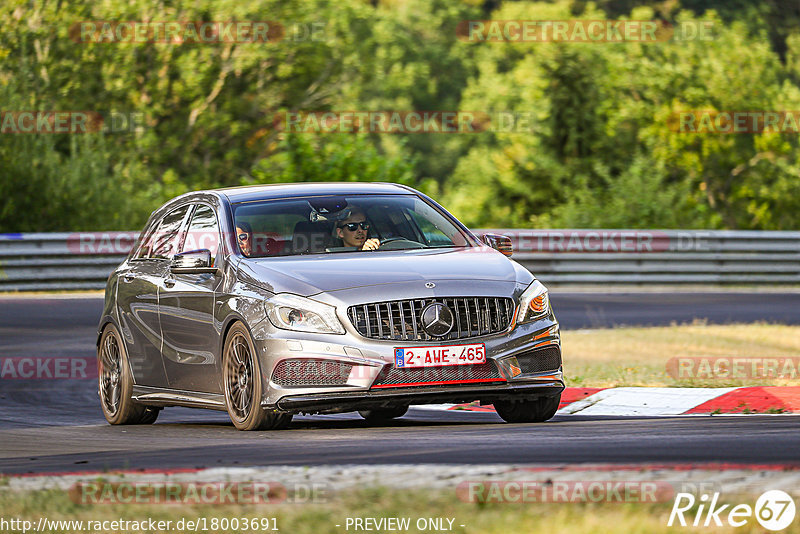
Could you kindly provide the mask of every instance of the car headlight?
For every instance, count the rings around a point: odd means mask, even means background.
[[[265,304],[267,315],[273,325],[278,328],[302,332],[323,333],[344,334],[345,331],[335,312],[335,307],[299,296],[288,294],[279,294],[266,300]]]
[[[537,280],[534,280],[526,290],[522,294],[520,298],[520,308],[517,316],[516,323],[519,324],[536,320],[550,313],[550,308],[549,297],[547,288]]]

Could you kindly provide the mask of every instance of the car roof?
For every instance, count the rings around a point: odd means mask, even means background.
[[[238,203],[272,199],[326,195],[393,194],[412,194],[416,193],[412,188],[397,184],[376,182],[305,182],[299,183],[261,185],[235,187],[216,189],[212,192],[226,196],[230,203]]]

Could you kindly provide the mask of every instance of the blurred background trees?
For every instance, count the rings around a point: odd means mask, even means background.
[[[674,133],[667,125],[672,114],[681,110],[800,110],[800,4],[794,1],[697,0],[558,0],[539,2],[461,0],[213,1],[180,2],[46,1],[0,0],[0,110],[85,110],[141,114],[144,123],[135,131],[78,135],[54,134],[0,134],[0,232],[138,229],[150,212],[170,197],[193,189],[293,181],[391,181],[409,184],[434,196],[469,225],[488,227],[579,227],[797,229],[800,225],[800,155],[798,134],[695,135]],[[458,40],[455,29],[460,21],[480,19],[579,19],[705,20],[713,23],[713,39],[656,43],[480,43]],[[525,128],[470,134],[295,134],[283,132],[274,118],[287,110],[324,111],[456,110],[517,113],[530,119]],[[238,20],[278,20],[289,27],[285,39],[276,43],[167,44],[163,43],[79,43],[70,38],[70,26],[85,20],[217,21]],[[323,29],[316,39],[307,38],[313,23]]]

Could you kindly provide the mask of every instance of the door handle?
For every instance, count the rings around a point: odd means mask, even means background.
[[[176,280],[171,278],[167,279],[164,282],[165,287],[170,288],[174,287],[176,283]]]
[[[129,283],[133,281],[136,278],[135,275],[134,275],[130,273],[125,273],[122,278],[124,282]]]

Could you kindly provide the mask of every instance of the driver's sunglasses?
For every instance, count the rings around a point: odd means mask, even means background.
[[[345,223],[340,225],[340,228],[346,228],[353,233],[359,226],[364,230],[368,230],[370,228],[370,224],[365,221],[361,221],[363,222],[359,222]]]
[[[249,236],[247,233],[241,233],[237,236],[239,240],[243,242],[248,240]]]

